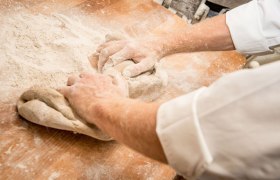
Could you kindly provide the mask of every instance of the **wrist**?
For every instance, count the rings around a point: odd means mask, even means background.
[[[167,40],[163,38],[165,37],[158,36],[160,35],[153,34],[151,35],[150,35],[140,39],[140,40],[146,49],[148,49],[157,60],[159,60],[168,54],[165,41]]]
[[[159,58],[163,58],[164,57],[172,54],[184,52],[189,52],[188,47],[185,42],[184,35],[185,32],[175,33],[175,32],[173,33],[167,33],[159,35],[155,35],[153,42],[155,45],[157,53],[158,51]]]
[[[158,57],[160,59],[168,55],[172,54],[173,49],[174,50],[172,46],[172,41],[168,34],[163,34],[165,35],[155,35],[153,39],[153,43],[155,48],[156,53],[157,51]]]
[[[94,117],[88,122],[93,123],[103,131],[107,133],[107,128],[112,120],[116,115],[119,112],[116,112],[116,110],[123,102],[127,101],[127,98],[119,97],[115,97],[113,98],[109,98],[99,99],[92,105],[91,109],[91,113],[90,117]]]

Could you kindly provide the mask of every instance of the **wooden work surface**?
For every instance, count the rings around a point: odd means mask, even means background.
[[[101,142],[85,136],[35,125],[20,118],[16,112],[15,103],[9,104],[0,104],[0,179],[75,179],[171,179],[175,176],[175,172],[169,167],[149,159],[116,142]],[[53,12],[66,13],[73,13],[75,9],[80,9],[89,16],[96,17],[107,27],[113,26],[117,29],[123,29],[132,36],[142,36],[149,32],[160,29],[183,28],[187,25],[185,22],[162,7],[148,0],[138,1],[122,0],[15,0],[1,0],[0,7],[6,9],[11,7],[15,4],[23,3],[26,8],[35,13],[40,12],[47,14]],[[164,66],[169,74],[169,85],[166,93],[160,99],[161,102],[191,91],[204,85],[208,85],[223,74],[234,71],[241,68],[244,64],[244,58],[235,52],[214,52],[210,53],[179,54],[168,57],[162,60]]]

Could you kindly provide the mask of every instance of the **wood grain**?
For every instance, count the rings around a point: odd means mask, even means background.
[[[10,104],[0,104],[0,179],[19,179],[23,180],[34,179],[131,179],[171,179],[175,176],[175,172],[169,167],[147,158],[116,142],[103,142],[81,135],[40,126],[26,121],[19,117],[16,111],[14,102]],[[106,27],[110,27],[119,31],[125,31],[133,37],[142,36],[156,30],[170,28],[183,28],[187,26],[185,22],[164,8],[148,0],[138,1],[120,0],[9,0],[0,1],[0,8],[13,9],[14,6],[21,4],[30,11],[34,13],[43,13],[47,14],[55,12],[64,14],[73,13],[77,10],[81,11],[91,17],[97,18]],[[204,85],[208,85],[221,76],[225,74],[239,69],[243,66],[245,61],[244,57],[234,52],[207,52],[203,53],[179,54],[167,57],[163,59],[163,65],[169,74],[170,80],[166,94],[158,101],[162,102],[193,90]],[[188,84],[182,90],[178,83]],[[15,93],[15,97],[20,96]]]

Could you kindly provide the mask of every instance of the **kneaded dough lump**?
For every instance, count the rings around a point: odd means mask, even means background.
[[[123,70],[128,66],[133,64],[135,63],[131,60],[127,60],[113,67],[105,67],[103,71],[104,74],[107,74],[122,80],[126,83],[127,90],[128,92],[128,97],[136,99],[140,99],[144,101],[149,102],[156,100],[159,96],[163,94],[167,85],[168,81],[168,77],[166,72],[164,71],[160,65],[161,64],[155,64],[154,68],[135,77],[129,78],[127,78],[123,76],[122,75]]]
[[[127,78],[126,80],[128,84],[128,89],[129,97],[131,98],[140,99],[147,102],[153,101],[163,94],[167,85],[168,78],[167,77],[167,73],[161,68],[160,64],[156,64],[154,68],[153,69],[149,71],[132,78]],[[121,73],[122,73],[123,69],[128,66],[135,63],[132,61],[125,61],[116,66],[117,70]]]

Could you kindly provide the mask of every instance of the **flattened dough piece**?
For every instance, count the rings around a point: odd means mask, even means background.
[[[31,89],[23,93],[20,98],[17,104],[18,113],[27,120],[37,124],[53,128],[58,129],[76,132],[82,134],[104,141],[109,141],[113,139],[107,135],[100,130],[94,125],[87,123],[74,113],[68,102],[61,93],[55,90],[50,88],[46,88],[42,89],[37,88],[35,89]]]

